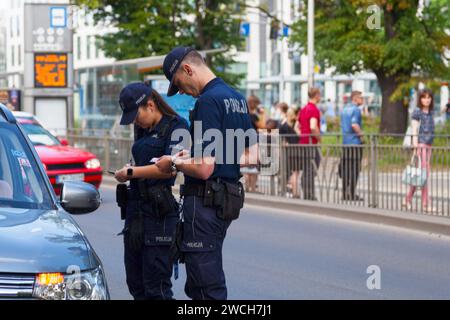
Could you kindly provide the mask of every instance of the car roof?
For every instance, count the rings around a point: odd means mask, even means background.
[[[42,126],[41,122],[38,120],[36,116],[32,114],[27,112],[17,111],[12,111],[13,114],[17,119],[19,123],[23,123],[23,119],[24,121],[25,119],[26,123],[32,124],[36,124]]]
[[[12,112],[7,108],[4,104],[0,103],[0,116],[8,122],[12,123],[16,123],[16,119]]]
[[[21,117],[34,118],[34,115],[30,113],[26,112],[18,111],[14,111],[12,112],[15,117]]]

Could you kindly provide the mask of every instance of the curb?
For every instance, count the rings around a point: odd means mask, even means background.
[[[450,236],[450,218],[446,218],[438,216],[427,216],[413,213],[401,212],[395,212],[371,208],[349,206],[343,205],[332,205],[303,200],[283,198],[281,202],[279,197],[246,193],[245,201],[247,204],[294,211],[299,211],[303,214],[317,215],[376,224],[388,225],[401,228]],[[118,183],[111,176],[103,176],[103,185],[114,186]],[[178,186],[174,186],[174,191],[178,193]]]

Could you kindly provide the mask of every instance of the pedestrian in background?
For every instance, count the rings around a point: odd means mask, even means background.
[[[425,213],[438,213],[437,209],[431,206],[429,197],[428,188],[431,167],[432,145],[434,141],[435,128],[434,117],[434,99],[432,91],[428,89],[425,89],[419,92],[418,107],[413,111],[412,116],[413,148],[413,152],[414,156],[418,157],[419,165],[426,170],[427,176],[427,182],[421,187],[422,195],[422,208]],[[411,211],[413,197],[417,189],[415,186],[410,186],[405,199],[401,206]]]
[[[266,120],[265,110],[261,103],[260,99],[256,96],[252,95],[247,98],[247,103],[248,105],[250,118],[252,122],[252,124],[255,130],[257,130],[264,129]]]
[[[247,102],[249,110],[249,114],[252,124],[253,128],[258,131],[264,129],[265,129],[266,117],[264,108],[261,104],[260,100],[256,95],[252,95],[247,98]],[[250,167],[242,168],[241,171],[244,175],[246,192],[250,192],[254,193],[258,192],[257,187],[257,183],[259,171],[259,165],[251,166]]]
[[[447,104],[444,106],[443,110],[446,121],[450,121],[450,99],[449,99]]]
[[[317,200],[315,196],[315,175],[320,163],[320,153],[317,147],[320,141],[320,111],[317,106],[321,100],[321,93],[319,88],[310,88],[308,92],[309,102],[300,111],[298,119],[301,132],[299,142],[301,145],[300,152],[302,176],[301,181],[303,195],[305,200]]]
[[[298,145],[299,137],[295,129],[296,124],[297,120],[297,114],[296,110],[292,108],[288,108],[287,110],[283,109],[284,113],[283,115],[283,119],[280,125],[279,132],[282,138],[283,147],[284,153],[284,157],[286,165],[286,175],[288,179],[288,185],[292,189],[292,198],[299,198],[298,181],[300,166],[300,158]]]
[[[326,111],[325,116],[328,117],[332,118],[336,117],[336,111],[334,103],[331,102],[331,99],[328,99],[327,102],[326,107]]]
[[[280,113],[279,122],[280,126],[281,124],[281,123],[287,119],[287,113],[289,109],[289,105],[287,103],[283,102],[282,102],[278,104],[277,107]]]
[[[363,141],[362,122],[362,118],[360,106],[363,104],[362,92],[358,91],[353,91],[351,94],[351,103],[347,104],[344,108],[341,115],[341,127],[343,138],[343,145],[342,156],[339,168],[339,172],[342,179],[343,196],[342,199],[346,201],[363,201],[362,198],[355,194],[355,192],[360,172],[363,152],[362,145]]]
[[[270,109],[270,119],[272,119],[278,121],[281,119],[281,114],[280,105],[281,107],[280,103],[276,102],[277,103],[274,103]]]

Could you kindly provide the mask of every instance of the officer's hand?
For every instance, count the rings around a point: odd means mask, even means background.
[[[128,181],[127,171],[127,167],[123,167],[122,169],[116,171],[115,174],[115,178],[118,182],[123,183],[127,181]]]
[[[186,160],[190,158],[190,151],[188,150],[183,150],[179,152],[175,155],[175,162],[176,164],[178,159],[178,161],[185,160]]]
[[[167,155],[162,157],[161,157],[155,164],[161,172],[169,174],[170,173],[172,173],[172,157]]]

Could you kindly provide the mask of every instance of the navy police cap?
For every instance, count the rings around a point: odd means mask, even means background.
[[[150,97],[152,91],[151,87],[146,84],[142,82],[136,82],[129,84],[121,90],[119,98],[119,103],[123,113],[121,118],[120,125],[128,125],[132,123],[135,119],[138,112],[139,106],[146,102],[148,97]]]
[[[166,56],[163,65],[163,70],[166,77],[170,82],[170,84],[167,95],[172,96],[176,94],[180,89],[176,86],[175,86],[173,82],[174,78],[174,75],[178,69],[181,63],[188,53],[195,50],[194,48],[190,47],[176,47]]]

